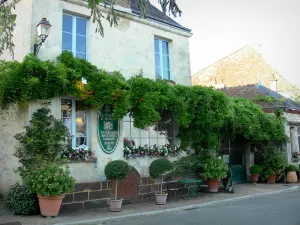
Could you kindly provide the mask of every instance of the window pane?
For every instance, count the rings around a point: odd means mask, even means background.
[[[166,69],[164,69],[163,72],[163,79],[170,80],[170,70]]]
[[[65,126],[66,126],[68,130],[70,135],[72,135],[72,100],[66,99],[62,99],[61,102],[61,117]]]
[[[72,16],[67,15],[63,15],[63,31],[69,32],[72,33]]]
[[[160,52],[159,49],[159,40],[157,39],[155,39],[155,52],[159,53]]]
[[[62,37],[63,37],[62,40],[62,49],[65,50],[72,51],[72,34],[67,33],[63,32]]]
[[[86,35],[86,21],[85,19],[77,18],[76,19],[76,34],[85,35]]]
[[[86,38],[82,36],[78,36],[77,34],[76,39],[76,52],[85,53],[86,53]]]
[[[142,132],[140,132],[141,134],[141,138],[149,138],[149,128],[147,128],[139,130]]]
[[[83,136],[79,137],[76,137],[76,146],[85,145],[87,145],[87,138]]]
[[[163,68],[166,69],[170,69],[169,62],[169,56],[165,55],[163,55]]]
[[[161,72],[160,68],[156,68],[156,79],[161,80],[162,78]]]
[[[84,59],[86,59],[86,54],[82,53],[76,53],[76,57]]]
[[[156,53],[155,54],[155,65],[156,67],[160,67],[160,54]]]
[[[168,55],[169,54],[168,43],[169,42],[163,41],[162,42],[162,50],[163,54],[167,54]]]

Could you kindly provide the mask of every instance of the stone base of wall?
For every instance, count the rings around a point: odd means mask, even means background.
[[[66,195],[63,201],[60,212],[62,214],[73,211],[85,209],[104,208],[108,208],[107,202],[112,196],[112,192],[113,190],[111,181],[99,181],[101,182],[85,183],[75,184],[74,192]],[[163,192],[168,192],[168,198],[175,198],[188,195],[190,188],[195,187],[195,183],[188,186],[184,184],[178,187],[178,190],[167,190],[167,186],[166,182],[161,183],[161,181],[153,179],[149,177],[143,177],[137,179],[137,183],[135,184],[128,182],[120,182],[120,188],[119,197],[123,198],[123,205],[151,201],[155,201],[155,193],[159,192],[162,183]],[[177,188],[176,182],[168,182],[169,188]],[[129,195],[125,191],[132,193]],[[133,192],[136,195],[132,195]],[[123,197],[125,196],[131,196],[129,197]]]

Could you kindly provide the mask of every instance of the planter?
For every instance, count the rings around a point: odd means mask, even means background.
[[[42,216],[51,217],[57,216],[59,212],[61,205],[63,199],[65,195],[54,196],[48,197],[40,196],[38,195],[40,210]]]
[[[207,182],[208,187],[208,191],[211,193],[218,193],[219,185],[220,181],[217,179],[208,179]]]
[[[164,194],[166,193],[160,194],[161,193],[157,193],[155,194],[156,200],[156,204],[159,205],[166,205],[166,201],[167,199],[168,193]]]
[[[298,182],[297,175],[295,171],[288,171],[287,176],[287,183],[297,183]]]
[[[276,174],[272,174],[270,175],[269,176],[268,183],[271,184],[275,184],[276,182]]]
[[[252,183],[257,183],[258,181],[258,177],[259,179],[260,174],[252,174],[251,177]],[[275,179],[276,179],[276,178],[275,177]]]
[[[110,199],[108,202],[110,209],[111,212],[119,212],[121,211],[123,199],[119,199],[115,200],[114,199]]]

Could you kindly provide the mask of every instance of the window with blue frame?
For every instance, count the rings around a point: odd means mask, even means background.
[[[156,79],[159,79],[172,80],[172,75],[170,65],[170,42],[160,39],[156,38],[154,39],[155,47],[155,59],[156,75]]]
[[[87,21],[86,19],[70,15],[64,14],[63,13],[62,44],[62,51],[68,51],[72,52],[74,56],[85,59],[87,59],[87,41],[86,37],[87,31]]]

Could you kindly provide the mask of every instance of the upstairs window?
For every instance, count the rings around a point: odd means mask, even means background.
[[[154,39],[155,47],[155,59],[156,75],[156,79],[159,79],[172,80],[172,76],[170,66],[170,44],[168,41],[156,38]]]
[[[73,55],[80,58],[87,59],[87,41],[86,37],[87,31],[87,21],[86,19],[70,15],[64,14],[63,13],[62,44],[62,50],[65,51],[69,51],[73,53]]]

